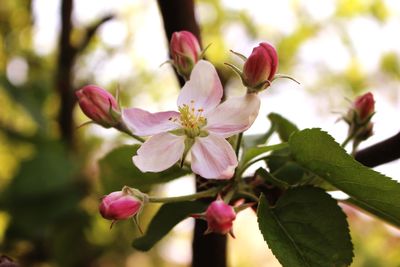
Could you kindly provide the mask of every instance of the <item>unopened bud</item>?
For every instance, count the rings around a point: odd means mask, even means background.
[[[208,228],[206,233],[210,233],[212,232],[221,234],[225,234],[229,233],[233,236],[232,226],[234,221],[236,217],[236,214],[233,207],[227,204],[221,199],[217,199],[210,204],[205,213],[205,218],[208,224]]]
[[[118,104],[114,97],[110,93],[103,89],[94,85],[88,85],[75,92],[77,97],[79,105],[86,116],[87,116],[95,122],[107,128],[115,126],[120,123],[120,109]]]
[[[245,62],[243,69],[242,79],[247,87],[256,91],[261,90],[269,86],[270,83],[273,79],[277,70],[278,64],[278,56],[275,48],[268,43],[264,42],[259,44],[259,46],[255,47],[249,57]]]
[[[369,92],[359,97],[355,100],[354,105],[354,109],[356,112],[358,116],[359,121],[362,122],[366,120],[374,113],[375,109],[374,110],[375,103],[374,98],[372,93]]]
[[[130,218],[137,214],[140,210],[144,202],[133,195],[131,193],[129,190],[123,190],[121,191],[116,191],[109,194],[103,197],[99,207],[100,214],[106,219],[115,221],[116,220],[121,220]]]
[[[341,146],[345,146],[350,140],[353,140],[353,152],[355,151],[359,144],[367,139],[373,135],[373,123],[370,121],[375,112],[375,103],[374,99],[373,94],[370,92],[356,98],[348,112],[342,118],[349,126],[348,136],[346,140]]]
[[[201,54],[200,44],[195,36],[191,32],[185,31],[173,32],[170,44],[170,53],[175,67],[178,73],[182,76],[187,80],[189,79],[191,71],[200,58]]]

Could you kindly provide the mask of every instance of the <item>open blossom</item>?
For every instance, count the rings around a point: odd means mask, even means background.
[[[256,94],[248,94],[244,96],[231,98],[220,104],[223,93],[223,89],[214,66],[207,61],[201,60],[195,66],[189,80],[181,90],[177,103],[179,112],[172,111],[152,113],[136,108],[125,109],[122,113],[123,121],[131,131],[137,135],[146,136],[151,136],[141,147],[133,158],[134,163],[142,172],[160,172],[172,166],[187,153],[191,153],[191,167],[194,173],[198,174],[205,178],[222,179],[227,179],[231,178],[238,163],[234,150],[225,138],[244,131],[252,125],[259,111],[260,101]]]

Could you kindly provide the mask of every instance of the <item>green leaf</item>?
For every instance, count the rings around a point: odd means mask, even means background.
[[[145,234],[141,237],[133,241],[132,246],[137,249],[143,251],[148,251],[162,238],[177,224],[192,214],[197,213],[203,212],[208,204],[198,201],[194,202],[187,201],[182,202],[177,202],[164,204],[158,211],[151,221]]]
[[[259,227],[269,247],[282,265],[286,267],[300,266],[305,267],[316,267],[349,266],[352,261],[353,255],[353,248],[345,215],[334,200],[327,193],[321,189],[307,186],[290,189],[278,200],[275,207],[270,206],[264,195],[261,196],[257,212]]]
[[[251,160],[259,156],[264,153],[285,148],[289,144],[285,143],[281,143],[281,144],[272,145],[268,146],[262,146],[250,148],[244,152],[244,154],[242,160],[242,166],[243,166]]]
[[[290,138],[289,145],[293,156],[297,162],[334,186],[349,195],[357,202],[356,204],[379,217],[400,227],[400,184],[390,178],[379,173],[357,162],[329,135],[319,129],[306,129],[295,134]]]
[[[280,115],[275,113],[269,113],[268,117],[271,123],[270,129],[266,133],[253,135],[243,136],[243,145],[245,149],[263,144],[265,144],[272,134],[276,131],[283,142],[287,142],[291,133],[299,131],[296,125]]]
[[[299,130],[296,125],[280,115],[276,113],[270,113],[268,116],[269,119],[274,126],[280,138],[283,142],[287,142],[288,141],[291,134],[295,132],[298,132]]]
[[[392,221],[392,218],[387,216],[387,214],[375,209],[371,209],[368,205],[366,205],[362,202],[357,201],[356,199],[350,198],[343,201],[344,202],[354,207],[355,206],[357,206],[382,219],[393,224],[397,224],[396,223],[395,221]]]
[[[264,168],[260,167],[255,173],[257,175],[258,175],[264,179],[264,181],[268,182],[273,185],[277,186],[281,188],[285,188],[285,189],[289,187],[289,185],[286,181],[282,180],[279,179],[270,173],[266,170]]]
[[[305,174],[304,170],[300,165],[293,161],[292,156],[291,158],[289,147],[284,149],[278,150],[273,151],[268,159],[266,159],[266,163],[272,175],[275,177],[292,185],[296,185],[301,181]]]
[[[268,134],[255,134],[251,135],[244,135],[243,138],[242,144],[245,149],[248,148],[264,144],[269,136],[266,135]]]
[[[125,145],[113,150],[99,161],[100,171],[100,178],[105,192],[120,190],[125,185],[132,186],[140,190],[145,191],[149,190],[152,184],[163,183],[182,176],[189,173],[188,172],[176,166],[174,166],[164,171],[156,173],[150,172],[142,173],[132,162],[132,158],[136,153],[140,145],[136,144],[137,145]]]

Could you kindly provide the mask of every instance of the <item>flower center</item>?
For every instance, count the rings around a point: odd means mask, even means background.
[[[198,108],[196,109],[194,105],[195,101],[191,99],[190,104],[191,105],[183,104],[184,105],[178,107],[178,109],[180,113],[180,117],[172,119],[175,122],[179,123],[185,132],[185,133],[188,137],[193,138],[200,135],[201,133],[201,128],[205,126],[207,123],[207,119],[202,115],[204,110],[203,108]]]

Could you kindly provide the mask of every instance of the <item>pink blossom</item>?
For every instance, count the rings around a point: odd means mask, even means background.
[[[208,228],[205,233],[210,233],[212,232],[216,233],[225,234],[229,233],[234,237],[232,229],[233,223],[236,217],[236,214],[233,207],[227,204],[221,199],[217,199],[210,204],[205,213],[205,218],[208,224]]]
[[[100,205],[99,210],[101,214],[105,219],[112,220],[121,220],[129,218],[137,214],[142,206],[142,201],[127,192],[121,191],[115,191],[103,197]]]
[[[195,66],[190,77],[180,92],[177,103],[179,112],[172,111],[152,113],[136,108],[125,109],[122,113],[122,119],[127,126],[134,134],[144,136],[151,136],[141,147],[133,158],[134,163],[142,172],[158,172],[169,168],[182,158],[184,154],[191,153],[191,165],[193,172],[205,178],[218,179],[227,179],[231,178],[238,163],[234,150],[225,138],[247,130],[253,123],[259,111],[260,101],[256,94],[248,94],[244,96],[231,98],[221,103],[223,89],[214,66],[207,61],[201,60]]]

